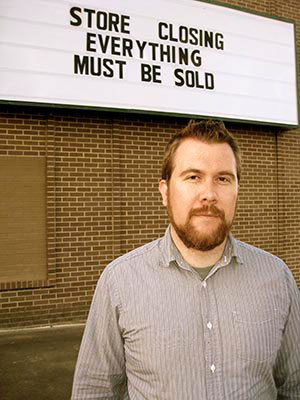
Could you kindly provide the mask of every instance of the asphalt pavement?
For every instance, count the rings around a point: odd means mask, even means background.
[[[74,370],[82,335],[84,329],[84,325],[77,325],[59,326],[30,329],[0,331],[0,400],[65,400],[70,399]]]

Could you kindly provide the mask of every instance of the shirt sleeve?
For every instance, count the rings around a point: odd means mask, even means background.
[[[275,373],[275,379],[278,392],[277,400],[296,400],[300,399],[300,293],[290,271],[288,270],[286,275],[290,301],[289,313],[284,332],[281,346],[276,360]]]
[[[102,274],[97,284],[82,340],[75,371],[72,394],[71,400],[118,399],[122,385],[125,381],[125,364],[123,342],[121,332],[118,324],[120,308],[117,291],[109,270],[107,267]]]

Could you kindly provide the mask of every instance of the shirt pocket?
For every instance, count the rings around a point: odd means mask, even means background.
[[[249,361],[263,362],[272,358],[277,352],[280,346],[281,336],[280,322],[276,309],[265,309],[257,311],[254,313],[242,313],[238,311],[233,311],[233,317],[236,340],[236,350],[239,357],[244,360]]]

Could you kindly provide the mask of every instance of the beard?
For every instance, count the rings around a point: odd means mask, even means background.
[[[168,213],[171,224],[178,236],[187,248],[191,248],[202,251],[209,251],[220,245],[224,242],[228,235],[234,221],[226,221],[225,217],[225,213],[214,205],[207,205],[196,209],[190,210],[187,220],[184,225],[178,225],[175,220],[172,208],[169,200],[168,203]],[[213,220],[214,228],[212,225],[205,228],[205,224],[201,229],[197,228],[197,222],[193,225],[192,218],[199,216],[206,216],[210,216]]]

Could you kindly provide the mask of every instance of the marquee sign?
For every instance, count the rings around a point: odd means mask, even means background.
[[[162,113],[198,117],[209,117],[288,126],[298,126],[298,111],[295,36],[294,22],[280,20],[227,7],[195,0],[73,0],[0,0],[0,102],[20,102],[120,110],[153,113]]]

